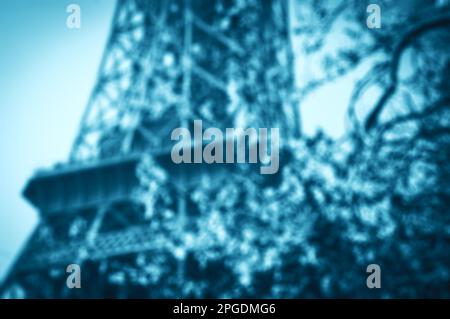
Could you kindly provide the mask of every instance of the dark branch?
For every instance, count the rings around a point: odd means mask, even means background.
[[[390,68],[390,83],[389,85],[377,103],[375,107],[368,117],[365,124],[366,131],[370,130],[376,126],[378,121],[379,116],[386,104],[396,91],[398,82],[398,71],[400,60],[405,49],[409,47],[417,38],[427,33],[436,29],[450,27],[450,17],[446,16],[434,20],[425,22],[408,32],[402,39],[394,51]]]

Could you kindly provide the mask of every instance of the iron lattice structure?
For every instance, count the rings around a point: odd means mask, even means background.
[[[102,297],[151,296],[145,288],[128,290],[114,286],[106,275],[113,269],[132,263],[140,252],[151,250],[148,222],[143,216],[143,207],[135,201],[134,191],[139,185],[136,168],[143,154],[152,153],[173,175],[174,192],[182,185],[181,173],[170,167],[167,158],[170,153],[170,133],[174,127],[189,127],[196,118],[209,125],[221,128],[238,126],[257,127],[279,127],[283,134],[296,134],[298,119],[292,100],[293,77],[288,5],[287,1],[231,0],[119,0],[117,5],[110,34],[100,68],[98,77],[67,164],[36,173],[27,184],[24,193],[27,198],[39,211],[40,221],[3,284],[3,294],[30,297]],[[83,271],[83,289],[67,289],[65,267],[73,263],[81,264]],[[180,200],[176,209],[186,211],[186,203]]]

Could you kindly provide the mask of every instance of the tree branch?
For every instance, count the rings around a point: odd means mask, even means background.
[[[394,50],[390,68],[390,83],[389,85],[377,103],[375,107],[368,117],[365,124],[366,131],[369,131],[377,125],[379,115],[387,103],[396,91],[398,83],[398,70],[403,52],[419,37],[420,37],[427,33],[436,29],[450,27],[450,16],[445,16],[434,20],[425,22],[408,32],[406,34]]]

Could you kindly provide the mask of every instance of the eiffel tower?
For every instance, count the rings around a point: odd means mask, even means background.
[[[129,288],[112,285],[105,275],[114,267],[124,267],[133,261],[140,252],[151,250],[147,242],[152,235],[146,226],[148,221],[142,217],[144,208],[135,200],[134,191],[139,185],[136,169],[145,154],[151,154],[169,173],[174,192],[182,188],[187,179],[192,182],[196,175],[215,174],[214,170],[184,170],[170,161],[170,132],[177,127],[189,127],[195,119],[201,119],[206,124],[221,128],[240,126],[255,127],[279,127],[284,134],[297,134],[298,116],[291,100],[293,83],[288,0],[118,0],[109,37],[94,87],[67,162],[46,170],[38,171],[28,182],[24,190],[24,196],[39,212],[39,222],[3,283],[0,292],[7,296],[39,298],[82,297],[152,297],[144,288]],[[68,289],[66,285],[66,266],[74,263],[80,265],[82,270],[82,289]],[[175,210],[190,215],[183,192],[179,192]]]

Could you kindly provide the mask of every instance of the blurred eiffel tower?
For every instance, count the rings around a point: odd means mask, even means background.
[[[132,264],[140,252],[149,250],[148,240],[152,235],[148,229],[142,206],[135,201],[134,191],[139,185],[136,168],[144,154],[151,154],[169,173],[175,191],[182,189],[187,179],[191,182],[200,174],[215,174],[210,171],[184,171],[170,162],[170,133],[174,127],[189,127],[194,119],[203,119],[203,124],[221,128],[238,126],[257,127],[279,127],[283,135],[299,132],[296,125],[298,118],[290,98],[293,84],[288,2],[280,0],[128,0],[120,0],[117,4],[110,35],[100,68],[98,78],[83,118],[68,162],[48,170],[39,171],[29,180],[23,194],[38,210],[40,220],[3,284],[1,289],[6,296],[27,297],[149,297],[148,291],[112,285],[106,274],[120,261],[120,265]],[[73,263],[80,264],[82,269],[82,289],[67,289],[66,284],[66,266]],[[174,210],[189,215],[189,206],[180,190]]]

